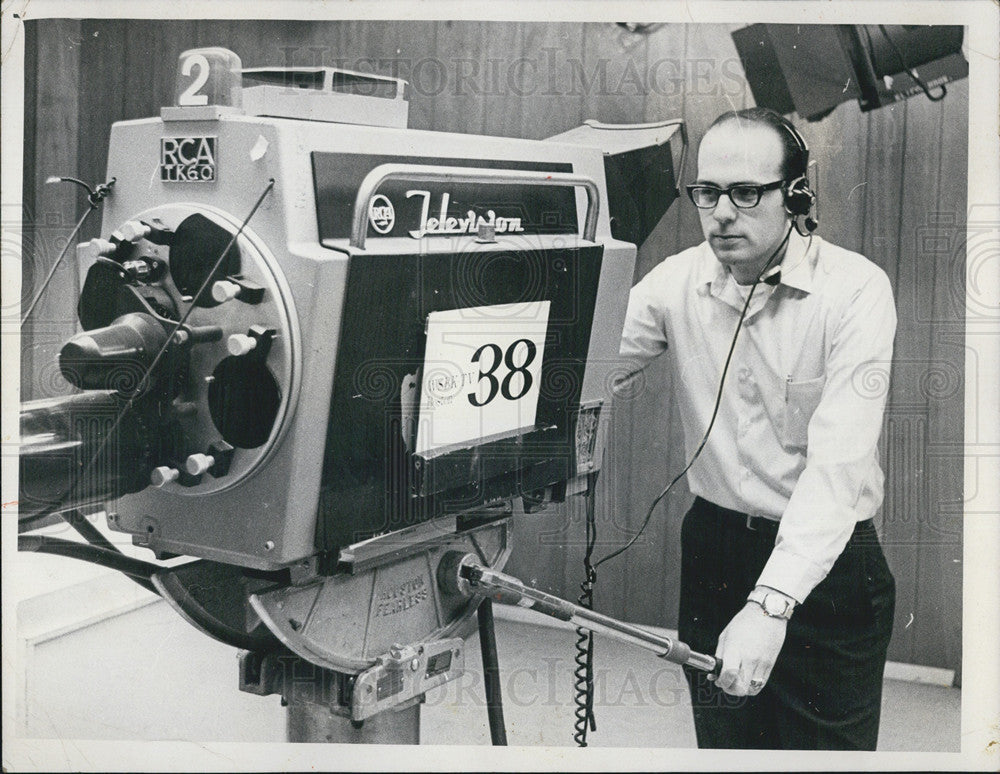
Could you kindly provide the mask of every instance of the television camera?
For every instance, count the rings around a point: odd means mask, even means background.
[[[18,547],[74,556],[116,567],[155,591],[204,633],[241,649],[240,688],[258,694],[281,693],[293,712],[323,711],[358,725],[387,709],[414,707],[426,691],[461,674],[472,616],[478,609],[488,669],[490,624],[483,601],[495,597],[627,639],[674,661],[713,670],[716,661],[671,641],[527,587],[501,571],[511,551],[511,523],[543,503],[592,493],[607,430],[608,402],[637,247],[676,196],[687,141],[680,121],[619,127],[593,122],[544,141],[409,130],[405,81],[333,68],[246,68],[230,50],[206,47],[180,56],[175,102],[154,118],[117,122],[111,130],[107,182],[90,196],[103,210],[101,236],[76,246],[82,289],[77,309],[81,330],[62,347],[58,364],[74,395],[25,403],[21,411],[20,518],[32,523],[59,512],[88,539],[84,544],[24,534]],[[169,567],[123,556],[82,515],[106,510],[108,526],[163,559],[184,556],[195,560]],[[324,691],[301,696],[304,668]]]

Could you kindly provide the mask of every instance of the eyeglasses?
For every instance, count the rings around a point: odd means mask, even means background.
[[[721,196],[725,193],[737,208],[748,209],[757,206],[764,192],[780,188],[786,184],[786,180],[780,180],[771,183],[759,185],[745,184],[732,185],[725,189],[710,185],[691,184],[686,186],[689,197],[694,205],[701,209],[712,209],[716,207]]]

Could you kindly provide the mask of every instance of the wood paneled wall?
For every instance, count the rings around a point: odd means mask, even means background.
[[[153,115],[172,99],[178,53],[195,46],[222,45],[241,55],[244,65],[337,65],[404,77],[411,82],[410,126],[414,128],[541,139],[578,125],[587,118],[626,123],[682,116],[688,123],[693,149],[715,114],[753,103],[726,25],[665,25],[643,36],[609,24],[508,24],[438,21],[380,22],[106,21],[53,20],[28,23],[25,185],[27,288],[38,282],[85,203],[70,187],[42,185],[49,174],[70,174],[92,182],[103,178],[111,122]],[[895,364],[882,446],[888,488],[881,531],[899,591],[891,659],[956,669],[961,668],[961,546],[964,365],[964,241],[968,84],[959,81],[939,104],[919,97],[863,115],[855,103],[843,104],[822,122],[801,127],[819,167],[813,178],[820,197],[820,234],[879,263],[893,280],[899,316]],[[611,439],[598,493],[599,557],[633,535],[653,498],[685,461],[666,361],[651,366],[643,393],[615,404]],[[601,568],[595,601],[599,609],[636,622],[673,627],[676,620],[679,525],[691,498],[682,483],[656,510],[648,530],[629,552]],[[582,575],[583,507],[578,499],[532,516],[519,526],[511,571],[549,591],[575,598]],[[76,271],[61,269],[28,332],[23,357],[25,394],[39,397],[59,390],[52,366],[59,345],[73,330]],[[697,215],[685,202],[677,202],[639,252],[637,280],[664,257],[701,239]],[[98,217],[84,229],[84,238],[97,235]]]

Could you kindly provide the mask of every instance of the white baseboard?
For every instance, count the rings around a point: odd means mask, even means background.
[[[885,679],[948,687],[954,687],[955,670],[928,666],[889,661],[886,664],[884,675]],[[529,609],[507,605],[494,605],[494,614],[496,618],[530,624],[570,630],[576,629],[572,623],[553,618]],[[643,625],[644,628],[654,633],[674,639],[678,636],[676,630]]]
[[[31,647],[109,619],[162,601],[160,597],[138,586],[134,582],[117,572],[106,571],[101,574],[84,582],[22,600],[17,607],[17,627],[18,637]]]
[[[152,604],[165,604],[158,596],[147,591],[117,572],[104,570],[88,580],[22,600],[16,605],[17,645],[14,672],[16,704],[15,720],[18,737],[27,736],[29,699],[29,673],[35,658],[35,649],[57,639],[110,619],[134,612]]]
[[[884,674],[886,680],[887,679],[948,687],[953,687],[955,678],[955,670],[899,662],[887,661]]]

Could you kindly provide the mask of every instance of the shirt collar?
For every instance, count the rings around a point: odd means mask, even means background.
[[[789,245],[781,265],[781,275],[780,284],[796,288],[806,293],[811,293],[813,286],[813,278],[817,263],[818,249],[818,237],[803,237],[794,230],[789,241]]]
[[[814,272],[816,268],[818,252],[818,237],[806,238],[793,229],[785,255],[781,263],[781,276],[779,284],[793,287],[807,293],[812,291]],[[702,259],[700,263],[698,277],[698,287],[711,286],[712,293],[719,295],[729,276],[729,271],[716,257],[707,241],[702,243]]]

